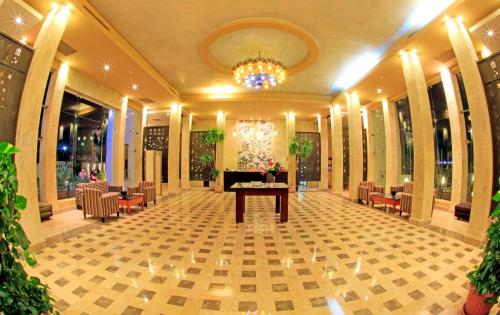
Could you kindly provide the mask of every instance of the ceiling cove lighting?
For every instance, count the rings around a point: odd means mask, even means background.
[[[235,81],[239,84],[249,88],[254,88],[255,90],[266,89],[277,86],[285,80],[286,76],[286,70],[282,63],[270,58],[262,58],[259,51],[259,56],[256,58],[251,58],[240,62],[234,66],[232,70]]]
[[[378,64],[381,59],[382,52],[366,52],[352,60],[348,64],[343,71],[338,79],[334,82],[334,89],[339,90],[344,90],[350,87],[363,77],[369,72]]]

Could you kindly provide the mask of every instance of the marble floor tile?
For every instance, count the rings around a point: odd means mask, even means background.
[[[355,204],[326,192],[310,192],[291,194],[289,204],[289,222],[279,223],[279,214],[274,214],[274,197],[249,197],[246,202],[245,223],[235,224],[235,196],[231,193],[218,194],[201,190],[184,192],[174,197],[165,198],[156,205],[98,226],[79,235],[51,245],[37,253],[38,266],[26,270],[48,284],[58,310],[63,314],[183,314],[332,314],[452,314],[460,310],[468,291],[468,282],[465,276],[480,260],[480,249],[426,228],[419,227],[379,210]]]

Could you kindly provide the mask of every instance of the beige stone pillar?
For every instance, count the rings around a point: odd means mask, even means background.
[[[365,107],[361,108],[363,120],[363,127],[366,131],[367,140],[367,181],[375,181],[375,173],[377,170],[377,160],[375,146],[375,135],[373,119],[374,119],[374,112],[369,110]]]
[[[456,204],[460,203],[466,200],[468,167],[467,162],[467,147],[466,130],[461,99],[459,96],[458,83],[456,76],[452,76],[449,70],[445,68],[441,70],[441,79],[443,84],[448,110],[450,124],[452,145],[452,158],[453,162],[452,175],[452,187],[450,205],[450,210],[453,210]]]
[[[168,195],[174,195],[179,192],[180,184],[180,176],[179,172],[180,168],[181,139],[181,129],[182,109],[182,105],[174,103],[171,107],[170,112],[170,117],[168,147]]]
[[[115,185],[122,186],[122,188],[124,184],[125,160],[125,153],[124,149],[125,145],[125,134],[127,113],[128,103],[128,97],[123,97],[121,101],[120,110],[114,109],[114,120],[113,141],[112,145],[113,151],[112,179],[112,184]]]
[[[67,24],[70,13],[69,7],[62,5],[55,5],[44,21],[34,45],[35,51],[27,74],[19,108],[15,145],[22,151],[16,154],[15,159],[19,183],[18,194],[23,195],[28,199],[27,209],[22,214],[21,222],[28,237],[33,245],[44,241],[44,236],[42,235],[38,204],[36,159],[38,136],[38,129],[44,93],[47,81],[58,46]]]
[[[181,157],[181,187],[184,191],[190,189],[190,135],[192,124],[192,114],[183,116],[182,129],[182,135],[181,140],[182,138]]]
[[[321,174],[320,189],[324,190],[328,190],[329,186],[328,161],[329,154],[328,156],[328,125],[327,118],[322,116],[318,115],[318,129],[320,133],[321,141]]]
[[[363,178],[363,153],[361,117],[360,104],[358,95],[356,93],[346,94],[348,119],[349,147],[349,199],[354,201],[358,199],[358,187]]]
[[[389,193],[391,186],[396,186],[398,183],[398,167],[399,155],[398,151],[399,135],[396,108],[394,103],[389,104],[387,100],[382,100],[382,106],[384,119],[385,141],[385,152],[386,174],[385,191]]]
[[[138,150],[136,138],[137,136],[138,116],[138,112],[133,109],[127,113],[127,118],[125,134],[125,140],[128,141],[128,152],[125,153],[128,159],[128,163],[127,167],[128,175],[125,185],[127,187],[134,185],[137,181],[136,165],[137,151]]]
[[[297,173],[296,164],[297,164],[296,160],[296,156],[292,156],[288,151],[287,153],[288,159],[288,180],[289,192],[294,193],[296,192],[296,171]],[[295,118],[295,112],[287,112],[285,118],[286,116],[286,120],[287,152],[288,148],[292,140],[296,135]]]
[[[426,82],[420,60],[416,52],[403,52],[402,57],[403,72],[409,99],[410,108],[413,132],[414,168],[414,181],[412,211],[410,220],[418,224],[422,225],[430,223],[433,203],[434,177],[435,164],[434,149],[434,143],[432,119]]]
[[[224,192],[224,142],[216,144],[216,169],[218,169],[220,173],[216,183],[215,192]],[[225,131],[226,115],[224,112],[218,112],[216,122],[218,129]],[[229,136],[226,133],[225,136]]]
[[[491,201],[493,178],[493,151],[491,129],[486,98],[482,82],[477,64],[477,56],[468,33],[462,22],[456,18],[450,18],[446,23],[448,30],[448,35],[460,69],[464,83],[468,101],[473,133],[472,133],[474,156],[474,177],[473,196],[470,221],[467,235],[474,241],[482,241],[490,222],[489,216]]]
[[[63,63],[51,77],[47,93],[44,113],[42,121],[40,150],[39,155],[40,159],[39,172],[40,197],[41,201],[51,204],[55,214],[58,210],[57,195],[56,166],[57,156],[57,140],[60,112],[69,69],[68,64]]]
[[[343,190],[343,169],[344,165],[343,156],[343,136],[342,115],[340,106],[338,104],[330,108],[330,112],[332,145],[332,184],[331,189],[333,193],[338,194],[342,194]]]

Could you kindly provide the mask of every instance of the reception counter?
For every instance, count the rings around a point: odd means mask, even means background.
[[[266,176],[261,173],[257,171],[224,171],[224,191],[233,191],[229,188],[235,183],[238,182],[250,182],[255,181],[266,182]],[[276,175],[276,182],[284,183],[288,184],[288,172],[284,172]]]

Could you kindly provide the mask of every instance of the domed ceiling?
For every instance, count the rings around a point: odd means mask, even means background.
[[[174,1],[161,1],[147,0],[122,2],[111,0],[89,0],[91,4],[182,94],[203,94],[219,86],[230,87],[235,85],[228,70],[238,61],[257,56],[260,50],[262,56],[274,58],[293,70],[283,86],[276,88],[272,92],[328,96],[338,90],[335,85],[357,60],[361,56],[372,53],[381,56],[390,43],[403,34],[402,29],[418,3],[426,0],[386,0],[382,1],[360,0],[353,2],[349,0],[317,0],[313,1],[285,0],[251,2],[239,0],[222,0],[200,1],[196,0]],[[249,19],[269,19],[288,26],[252,24],[239,28],[231,24]],[[231,92],[248,92],[244,88],[232,87]]]

